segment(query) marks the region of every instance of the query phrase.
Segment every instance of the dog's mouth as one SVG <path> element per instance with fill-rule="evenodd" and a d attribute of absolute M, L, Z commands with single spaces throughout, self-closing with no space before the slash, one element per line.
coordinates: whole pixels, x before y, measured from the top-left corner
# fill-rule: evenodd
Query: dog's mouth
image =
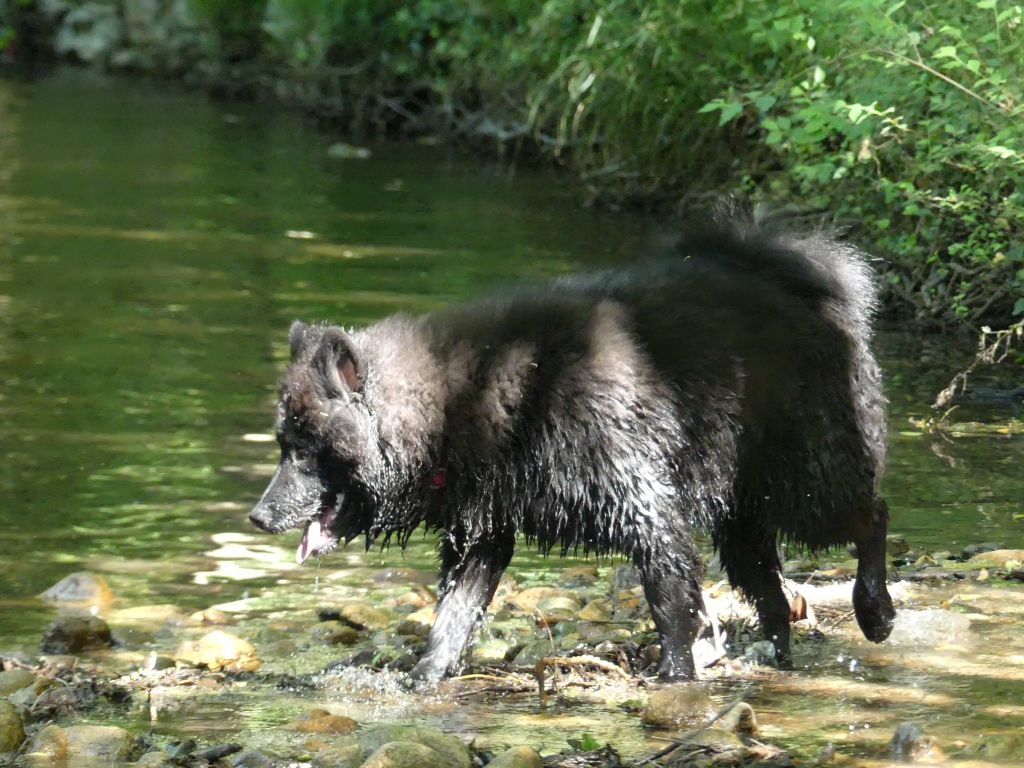
<path fill-rule="evenodd" d="M 322 556 L 335 548 L 339 541 L 339 536 L 333 532 L 332 528 L 340 513 L 343 500 L 343 494 L 325 495 L 321 508 L 320 515 L 308 521 L 305 525 L 302 536 L 296 552 L 296 562 L 301 565 L 311 556 Z"/>

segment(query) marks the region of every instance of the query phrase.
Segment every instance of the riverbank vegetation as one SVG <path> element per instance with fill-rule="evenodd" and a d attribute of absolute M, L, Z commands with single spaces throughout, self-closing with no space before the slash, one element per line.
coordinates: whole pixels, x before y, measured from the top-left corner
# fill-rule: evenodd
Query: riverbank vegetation
<path fill-rule="evenodd" d="M 355 124 L 419 132 L 449 131 L 541 155 L 570 167 L 603 203 L 689 210 L 706 194 L 738 189 L 773 206 L 791 206 L 850 230 L 856 240 L 883 258 L 887 307 L 894 316 L 915 318 L 926 326 L 1008 327 L 1024 313 L 1024 138 L 1024 34 L 1022 5 L 993 0 L 926 5 L 858 0 L 823 3 L 794 0 L 770 4 L 725 0 L 683 4 L 666 0 L 546 0 L 479 0 L 466 4 L 427 0 L 192 0 L 188 14 L 179 13 L 182 3 L 164 0 L 165 17 L 191 15 L 201 53 L 186 68 L 240 79 Z M 133 0 L 89 3 L 118 6 L 129 22 Z M 141 59 L 121 56 L 121 63 L 139 68 Z"/>

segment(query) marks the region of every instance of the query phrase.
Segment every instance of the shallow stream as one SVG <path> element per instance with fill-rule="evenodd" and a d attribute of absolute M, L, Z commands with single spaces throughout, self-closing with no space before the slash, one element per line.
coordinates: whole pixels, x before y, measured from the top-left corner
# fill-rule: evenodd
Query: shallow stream
<path fill-rule="evenodd" d="M 333 138 L 307 119 L 280 109 L 217 102 L 169 88 L 61 70 L 33 82 L 0 81 L 0 631 L 0 648 L 34 651 L 54 611 L 33 597 L 68 573 L 86 569 L 106 576 L 118 597 L 109 619 L 125 644 L 100 662 L 129 669 L 152 650 L 172 649 L 177 637 L 142 608 L 171 603 L 184 613 L 223 603 L 236 619 L 232 631 L 254 640 L 267 672 L 296 676 L 322 669 L 338 651 L 311 640 L 316 607 L 368 596 L 376 603 L 431 581 L 433 542 L 416 537 L 404 553 L 348 550 L 301 569 L 292 564 L 296 536 L 271 539 L 251 531 L 245 516 L 271 471 L 277 453 L 269 438 L 276 378 L 285 360 L 287 326 L 296 317 L 361 324 L 397 311 L 416 313 L 508 284 L 630 260 L 659 234 L 649 221 L 581 208 L 569 179 L 465 156 L 430 142 L 371 145 L 371 159 L 337 160 L 327 154 Z M 812 758 L 828 745 L 863 762 L 888 762 L 887 742 L 898 722 L 914 719 L 954 754 L 991 734 L 1024 729 L 1024 594 L 1019 586 L 974 580 L 902 587 L 899 626 L 889 643 L 871 647 L 842 621 L 820 641 L 799 644 L 796 673 L 763 670 L 710 677 L 704 685 L 717 701 L 726 702 L 747 684 L 765 738 Z M 424 721 L 488 745 L 529 742 L 550 753 L 584 732 L 634 758 L 661 744 L 623 703 L 636 691 L 610 691 L 584 701 L 568 696 L 542 709 L 534 696 L 451 698 L 416 696 L 349 674 L 313 691 L 252 684 L 136 710 L 88 715 L 140 731 L 244 740 L 279 748 L 292 737 L 278 726 L 324 701 L 356 720 Z M 986 436 L 956 437 L 921 430 L 910 419 L 932 416 L 927 404 L 970 355 L 970 346 L 889 329 L 879 339 L 891 406 L 891 455 L 885 490 L 893 512 L 892 528 L 918 553 L 958 552 L 972 542 L 1024 549 L 1024 438 L 994 430 Z M 520 587 L 558 583 L 560 571 L 580 563 L 540 558 L 524 549 L 510 568 Z M 1008 410 L 960 410 L 957 419 L 1009 424 Z M 600 585 L 618 563 L 599 563 Z"/>

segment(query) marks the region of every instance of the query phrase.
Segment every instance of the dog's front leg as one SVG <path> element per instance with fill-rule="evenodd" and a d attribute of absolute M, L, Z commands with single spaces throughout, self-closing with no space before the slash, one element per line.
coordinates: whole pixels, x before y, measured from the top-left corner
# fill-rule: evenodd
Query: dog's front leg
<path fill-rule="evenodd" d="M 437 607 L 435 621 L 428 638 L 426 652 L 411 673 L 414 678 L 436 681 L 447 675 L 458 673 L 462 665 L 463 654 L 494 593 L 501 575 L 510 561 L 514 545 L 514 533 L 499 539 L 477 542 L 467 546 L 447 538 L 441 545 L 441 596 Z"/>

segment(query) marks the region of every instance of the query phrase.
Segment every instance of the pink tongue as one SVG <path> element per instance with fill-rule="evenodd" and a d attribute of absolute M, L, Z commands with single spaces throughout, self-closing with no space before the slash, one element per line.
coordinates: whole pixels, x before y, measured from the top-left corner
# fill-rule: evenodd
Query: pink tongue
<path fill-rule="evenodd" d="M 314 519 L 307 523 L 300 542 L 296 552 L 296 563 L 301 564 L 314 552 L 330 543 L 331 540 L 322 527 L 320 519 Z"/>

